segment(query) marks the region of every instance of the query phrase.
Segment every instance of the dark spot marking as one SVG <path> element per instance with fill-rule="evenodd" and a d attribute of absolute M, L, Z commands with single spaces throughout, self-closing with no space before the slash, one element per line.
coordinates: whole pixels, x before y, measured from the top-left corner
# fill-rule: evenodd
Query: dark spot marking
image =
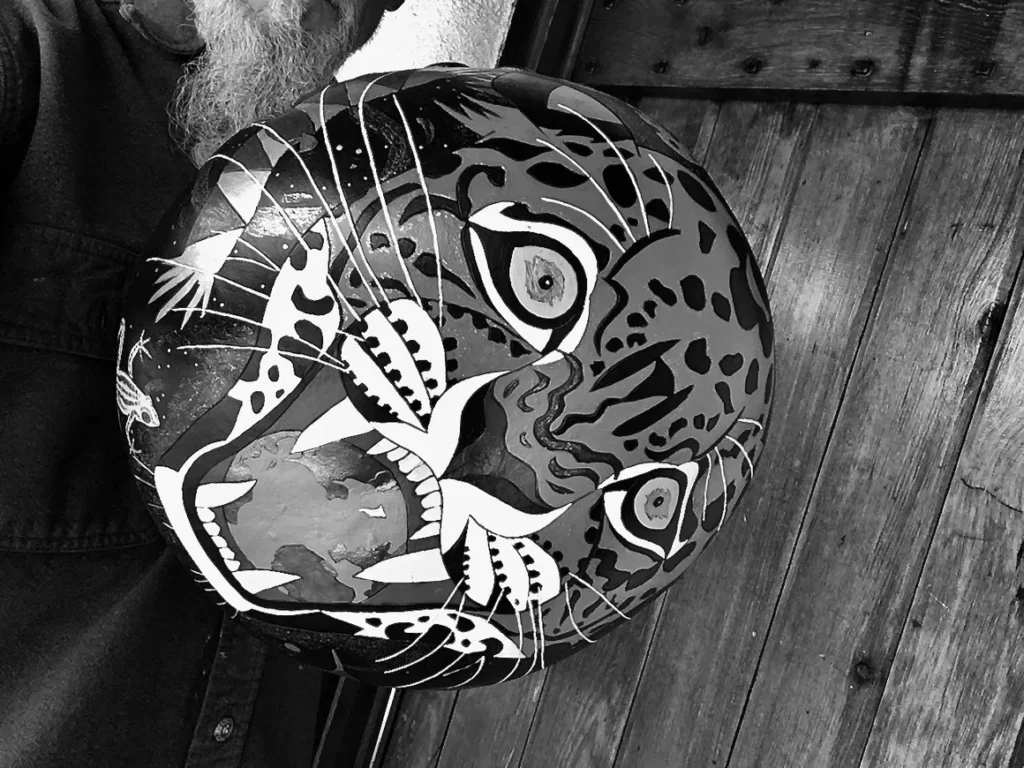
<path fill-rule="evenodd" d="M 256 391 L 251 395 L 250 402 L 253 413 L 257 414 L 261 413 L 265 405 L 265 398 L 262 392 Z"/>
<path fill-rule="evenodd" d="M 706 305 L 706 297 L 704 284 L 700 277 L 696 275 L 691 275 L 681 280 L 680 285 L 685 303 L 692 309 L 696 311 L 702 311 Z"/>
<path fill-rule="evenodd" d="M 593 376 L 597 376 L 606 368 L 606 363 L 602 361 L 595 361 L 590 364 L 591 369 L 591 373 Z"/>
<path fill-rule="evenodd" d="M 688 420 L 685 418 L 680 418 L 674 421 L 673 421 L 669 428 L 669 437 L 673 436 L 688 425 Z"/>
<path fill-rule="evenodd" d="M 382 626 L 382 620 L 376 617 L 372 617 L 366 619 L 367 624 L 371 626 L 378 627 Z"/>
<path fill-rule="evenodd" d="M 310 249 L 318 251 L 324 247 L 325 243 L 324 237 L 320 234 L 311 230 L 304 235 L 303 239 Z"/>
<path fill-rule="evenodd" d="M 642 333 L 631 333 L 627 335 L 626 342 L 628 348 L 641 347 L 647 343 L 647 337 Z"/>
<path fill-rule="evenodd" d="M 667 438 L 663 437 L 656 433 L 652 432 L 649 436 L 649 440 L 650 444 L 659 447 L 663 447 L 668 443 Z M 659 496 L 655 503 L 656 506 L 660 506 L 663 501 Z"/>
<path fill-rule="evenodd" d="M 616 224 L 611 225 L 610 230 L 615 238 L 621 243 L 626 241 L 626 234 L 624 229 L 620 224 L 616 223 Z"/>
<path fill-rule="evenodd" d="M 406 259 L 416 252 L 416 245 L 415 241 L 409 238 L 399 238 L 399 250 L 400 256 L 404 259 Z"/>
<path fill-rule="evenodd" d="M 663 302 L 669 306 L 674 306 L 678 299 L 673 291 L 655 278 L 649 281 L 648 286 L 652 293 L 656 296 Z"/>
<path fill-rule="evenodd" d="M 522 344 L 517 339 L 512 339 L 509 346 L 512 356 L 515 358 L 521 357 L 530 354 L 530 350 Z"/>
<path fill-rule="evenodd" d="M 642 307 L 644 311 L 652 320 L 655 316 L 657 304 L 654 300 L 647 300 L 643 303 Z"/>
<path fill-rule="evenodd" d="M 639 445 L 639 441 L 635 438 L 631 438 L 624 441 L 623 444 L 624 449 L 628 451 L 632 451 L 636 449 Z"/>
<path fill-rule="evenodd" d="M 596 391 L 618 383 L 636 374 L 658 361 L 670 350 L 678 344 L 679 340 L 666 340 L 652 345 L 643 350 L 639 350 L 616 362 L 594 383 L 592 390 Z M 610 350 L 612 341 L 619 341 L 613 338 L 608 344 Z"/>
<path fill-rule="evenodd" d="M 445 337 L 443 340 L 443 346 L 445 351 L 450 352 L 455 350 L 458 346 L 458 342 L 456 338 L 452 337 Z"/>
<path fill-rule="evenodd" d="M 624 346 L 623 342 L 620 338 L 612 337 L 605 345 L 607 350 L 614 353 L 620 351 Z"/>
<path fill-rule="evenodd" d="M 503 344 L 507 341 L 507 336 L 500 328 L 490 328 L 488 331 L 488 340 L 496 343 Z"/>
<path fill-rule="evenodd" d="M 363 280 L 361 274 L 355 270 L 351 270 L 349 274 L 349 282 L 350 286 L 354 288 L 360 288 L 363 284 Z"/>
<path fill-rule="evenodd" d="M 627 325 L 632 328 L 642 328 L 648 326 L 648 320 L 640 314 L 635 312 L 629 314 L 626 319 Z"/>
<path fill-rule="evenodd" d="M 699 248 L 703 254 L 709 254 L 717 236 L 715 231 L 703 221 L 699 221 L 698 225 L 699 241 Z"/>
<path fill-rule="evenodd" d="M 731 318 L 731 308 L 728 299 L 718 292 L 714 292 L 711 301 L 713 307 L 714 313 L 724 321 L 729 321 Z"/>
<path fill-rule="evenodd" d="M 274 382 L 278 381 L 280 374 L 279 369 L 277 365 L 272 365 L 267 372 L 269 379 Z"/>
<path fill-rule="evenodd" d="M 378 250 L 385 249 L 390 247 L 390 241 L 386 234 L 377 232 L 370 234 L 369 243 L 372 250 Z"/>
<path fill-rule="evenodd" d="M 572 142 L 566 141 L 565 146 L 572 152 L 580 156 L 585 157 L 592 155 L 593 151 L 589 146 L 576 142 Z"/>
<path fill-rule="evenodd" d="M 527 168 L 527 174 L 544 184 L 557 188 L 562 189 L 580 186 L 587 181 L 588 177 L 558 163 L 547 161 L 541 161 Z"/>
<path fill-rule="evenodd" d="M 301 271 L 305 269 L 307 264 L 307 254 L 305 249 L 297 246 L 292 249 L 289 261 L 294 269 L 298 271 Z"/>
<path fill-rule="evenodd" d="M 753 359 L 749 367 L 745 380 L 744 390 L 747 395 L 753 395 L 757 388 L 759 376 L 759 364 L 757 359 Z"/>
<path fill-rule="evenodd" d="M 672 395 L 665 398 L 659 403 L 620 424 L 613 429 L 612 434 L 617 437 L 622 437 L 634 434 L 649 428 L 673 411 L 688 399 L 694 387 L 691 385 Z"/>
<path fill-rule="evenodd" d="M 317 351 L 323 348 L 324 338 L 320 328 L 307 320 L 300 320 L 295 323 L 295 330 L 298 338 L 310 345 L 305 354 L 308 356 L 317 356 Z"/>
<path fill-rule="evenodd" d="M 743 355 L 739 353 L 735 353 L 723 356 L 719 362 L 719 367 L 723 374 L 730 376 L 739 371 L 743 364 Z"/>
<path fill-rule="evenodd" d="M 702 375 L 706 374 L 711 370 L 712 362 L 707 352 L 707 338 L 701 338 L 691 342 L 688 346 L 684 355 L 684 360 L 687 366 L 695 372 Z"/>
<path fill-rule="evenodd" d="M 676 173 L 680 183 L 689 196 L 701 207 L 710 212 L 716 211 L 716 207 L 714 202 L 710 195 L 701 183 L 694 177 L 685 171 L 681 170 Z"/>
<path fill-rule="evenodd" d="M 670 220 L 670 212 L 664 201 L 659 198 L 655 198 L 647 203 L 645 210 L 648 215 L 661 221 L 667 224 Z"/>
<path fill-rule="evenodd" d="M 314 300 L 309 299 L 301 286 L 296 286 L 292 294 L 291 299 L 293 304 L 301 313 L 309 315 L 324 316 L 328 314 L 334 309 L 335 305 L 334 299 L 330 296 L 326 296 L 320 299 Z"/>
<path fill-rule="evenodd" d="M 693 419 L 693 424 L 694 428 L 700 430 L 704 429 L 705 425 L 705 416 L 702 414 L 697 414 Z"/>
<path fill-rule="evenodd" d="M 718 381 L 715 386 L 715 390 L 723 404 L 725 414 L 730 414 L 734 412 L 734 409 L 731 397 L 731 390 L 728 383 L 723 381 Z"/>
<path fill-rule="evenodd" d="M 627 208 L 633 206 L 637 199 L 631 178 L 621 163 L 616 163 L 605 168 L 602 175 L 606 187 L 613 201 L 621 208 Z"/>
<path fill-rule="evenodd" d="M 707 422 L 705 429 L 709 432 L 713 431 L 715 427 L 718 423 L 720 419 L 720 415 L 715 415 L 714 417 L 710 418 Z"/>
<path fill-rule="evenodd" d="M 521 162 L 533 159 L 546 152 L 546 148 L 509 138 L 498 137 L 480 141 L 477 145 L 493 149 L 515 161 Z"/>

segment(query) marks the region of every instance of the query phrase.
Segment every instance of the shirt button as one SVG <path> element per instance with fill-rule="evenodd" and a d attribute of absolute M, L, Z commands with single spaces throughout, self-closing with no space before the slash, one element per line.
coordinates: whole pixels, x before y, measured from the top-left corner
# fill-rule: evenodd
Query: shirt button
<path fill-rule="evenodd" d="M 213 733 L 214 739 L 218 742 L 224 742 L 230 737 L 234 729 L 234 720 L 230 717 L 223 717 L 215 728 Z"/>

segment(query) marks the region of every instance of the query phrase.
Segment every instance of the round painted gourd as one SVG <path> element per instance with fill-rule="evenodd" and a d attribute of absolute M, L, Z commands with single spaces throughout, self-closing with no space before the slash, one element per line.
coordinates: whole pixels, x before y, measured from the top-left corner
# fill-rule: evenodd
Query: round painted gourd
<path fill-rule="evenodd" d="M 774 331 L 762 276 L 736 220 L 708 175 L 667 131 L 624 102 L 576 85 L 518 70 L 437 66 L 336 83 L 306 98 L 285 116 L 242 130 L 200 169 L 195 183 L 168 214 L 128 287 L 118 355 L 117 405 L 138 485 L 162 530 L 198 579 L 238 621 L 301 660 L 388 687 L 451 687 L 496 683 L 542 669 L 599 639 L 676 580 L 719 530 L 749 483 L 761 452 L 771 404 Z"/>

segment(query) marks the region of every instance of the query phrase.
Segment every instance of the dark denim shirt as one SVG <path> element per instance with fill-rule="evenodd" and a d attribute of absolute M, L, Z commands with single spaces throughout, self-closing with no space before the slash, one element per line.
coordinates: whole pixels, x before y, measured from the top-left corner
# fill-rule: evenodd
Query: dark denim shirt
<path fill-rule="evenodd" d="M 192 178 L 194 169 L 168 136 L 167 104 L 182 67 L 199 46 L 180 0 L 142 0 L 122 16 L 114 0 L 0 0 L 0 766 L 164 767 L 310 766 L 316 744 L 323 675 L 269 649 L 224 615 L 165 544 L 133 487 L 114 403 L 114 365 L 121 289 L 130 266 L 141 256 L 160 216 Z"/>

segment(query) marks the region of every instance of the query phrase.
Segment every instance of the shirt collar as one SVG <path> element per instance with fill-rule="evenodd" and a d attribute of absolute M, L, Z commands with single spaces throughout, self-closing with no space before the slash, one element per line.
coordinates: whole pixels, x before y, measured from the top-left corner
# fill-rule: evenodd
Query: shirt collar
<path fill-rule="evenodd" d="M 175 54 L 193 55 L 202 50 L 204 44 L 195 27 L 192 18 L 192 9 L 186 0 L 120 0 L 120 14 L 147 40 Z"/>

